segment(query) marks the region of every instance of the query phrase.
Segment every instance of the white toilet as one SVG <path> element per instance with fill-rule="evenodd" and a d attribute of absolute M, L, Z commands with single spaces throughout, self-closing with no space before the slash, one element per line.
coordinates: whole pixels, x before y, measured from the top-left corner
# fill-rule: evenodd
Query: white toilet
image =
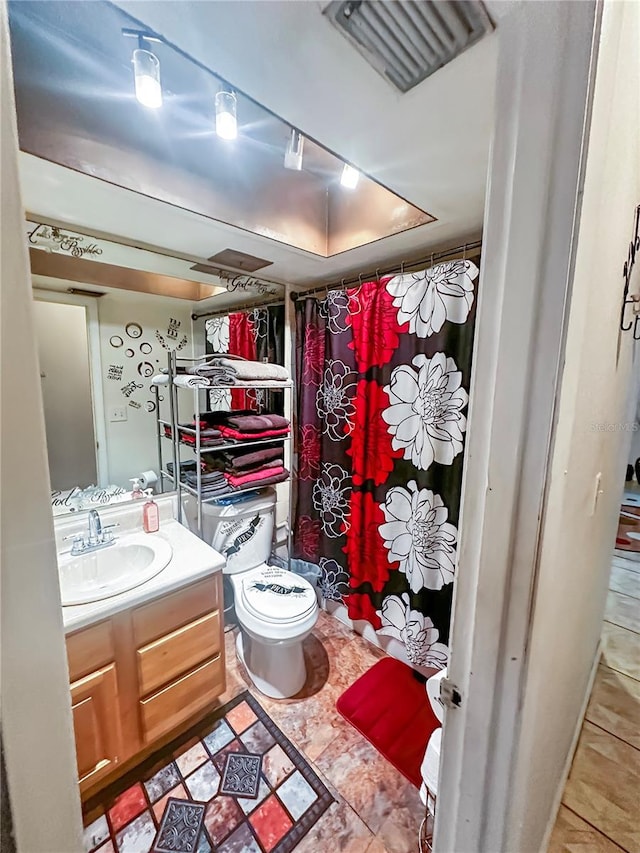
<path fill-rule="evenodd" d="M 307 580 L 287 570 L 265 564 L 271 553 L 276 497 L 272 489 L 258 496 L 241 496 L 233 502 L 203 505 L 203 534 L 206 541 L 226 558 L 225 574 L 229 576 L 233 587 L 236 615 L 241 629 L 236 642 L 237 653 L 255 686 L 267 696 L 278 699 L 295 695 L 305 685 L 306 673 L 302 644 L 315 625 L 318 617 L 318 605 L 315 590 Z"/>
<path fill-rule="evenodd" d="M 426 690 L 429 702 L 436 718 L 440 722 L 440 726 L 433 731 L 428 742 L 421 768 L 421 773 L 423 781 L 420 791 L 421 800 L 427 807 L 431 815 L 435 816 L 435 806 L 437 798 L 438 782 L 441 750 L 442 726 L 444 714 L 444 707 L 440 698 L 440 683 L 447 673 L 447 669 L 445 668 L 429 678 L 426 683 Z"/>

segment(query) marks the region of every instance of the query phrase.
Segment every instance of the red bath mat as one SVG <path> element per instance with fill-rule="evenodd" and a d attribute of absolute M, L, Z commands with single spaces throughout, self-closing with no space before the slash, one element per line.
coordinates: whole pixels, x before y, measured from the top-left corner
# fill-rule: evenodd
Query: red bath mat
<path fill-rule="evenodd" d="M 341 715 L 352 725 L 389 761 L 411 782 L 419 788 L 422 782 L 420 769 L 430 735 L 441 724 L 433 712 L 427 696 L 424 680 L 419 680 L 410 667 L 393 658 L 384 658 L 372 667 L 338 698 L 336 706 Z"/>

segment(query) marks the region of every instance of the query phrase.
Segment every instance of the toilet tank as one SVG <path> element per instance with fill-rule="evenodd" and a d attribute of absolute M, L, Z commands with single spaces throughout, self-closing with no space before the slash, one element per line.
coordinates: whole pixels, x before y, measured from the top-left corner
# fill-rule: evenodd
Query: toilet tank
<path fill-rule="evenodd" d="M 225 574 L 233 574 L 254 568 L 268 560 L 271 554 L 275 514 L 276 494 L 273 489 L 268 489 L 256 496 L 240 496 L 202 505 L 203 539 L 226 558 Z"/>

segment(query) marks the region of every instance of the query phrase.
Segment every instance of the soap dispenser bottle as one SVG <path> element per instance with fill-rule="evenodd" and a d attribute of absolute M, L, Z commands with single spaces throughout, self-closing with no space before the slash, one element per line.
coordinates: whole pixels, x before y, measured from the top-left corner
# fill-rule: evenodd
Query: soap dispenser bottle
<path fill-rule="evenodd" d="M 134 478 L 129 481 L 133 484 L 132 487 L 132 499 L 134 500 L 144 498 L 145 494 L 142 489 L 140 479 L 138 478 Z"/>
<path fill-rule="evenodd" d="M 152 497 L 152 490 L 149 489 L 144 493 L 148 498 L 143 507 L 143 528 L 146 533 L 156 533 L 159 529 L 159 509 L 157 504 Z"/>

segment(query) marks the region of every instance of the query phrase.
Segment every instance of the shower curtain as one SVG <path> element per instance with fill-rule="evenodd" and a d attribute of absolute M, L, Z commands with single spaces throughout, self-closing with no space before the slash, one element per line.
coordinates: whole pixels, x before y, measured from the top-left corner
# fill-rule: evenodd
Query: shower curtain
<path fill-rule="evenodd" d="M 460 504 L 463 450 L 475 320 L 474 288 L 479 268 L 466 259 L 439 264 L 423 271 L 367 282 L 353 289 L 330 291 L 324 300 L 308 298 L 296 302 L 298 402 L 298 497 L 294 541 L 296 556 L 320 565 L 320 590 L 324 600 L 345 603 L 350 619 L 368 621 L 378 633 L 400 640 L 411 664 L 442 669 L 448 661 L 448 644 Z"/>
<path fill-rule="evenodd" d="M 254 361 L 264 361 L 284 365 L 284 306 L 274 305 L 265 307 L 236 312 L 208 319 L 205 324 L 207 353 L 229 353 Z M 266 391 L 265 389 L 252 389 L 248 391 L 223 389 L 213 389 L 209 394 L 211 410 L 245 409 L 257 411 L 265 409 L 281 415 L 283 404 L 282 395 Z"/>

